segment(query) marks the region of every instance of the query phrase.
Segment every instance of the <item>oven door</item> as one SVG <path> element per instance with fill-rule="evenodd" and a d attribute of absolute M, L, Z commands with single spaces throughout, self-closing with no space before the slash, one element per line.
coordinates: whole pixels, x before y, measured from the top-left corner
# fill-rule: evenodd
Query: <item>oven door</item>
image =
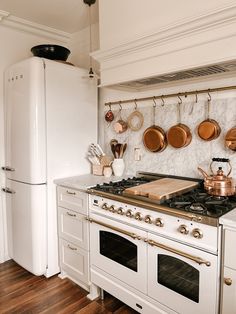
<path fill-rule="evenodd" d="M 147 244 L 141 239 L 146 237 L 147 233 L 143 231 L 125 224 L 103 217 L 96 215 L 91 215 L 89 219 L 90 223 L 90 245 L 91 267 L 96 266 L 97 270 L 100 269 L 109 274 L 144 293 L 147 293 Z"/>
<path fill-rule="evenodd" d="M 217 313 L 218 293 L 218 273 L 217 256 L 183 244 L 155 235 L 149 234 L 147 242 L 148 242 L 148 295 L 166 306 L 179 313 L 184 314 L 206 313 L 209 314 Z"/>

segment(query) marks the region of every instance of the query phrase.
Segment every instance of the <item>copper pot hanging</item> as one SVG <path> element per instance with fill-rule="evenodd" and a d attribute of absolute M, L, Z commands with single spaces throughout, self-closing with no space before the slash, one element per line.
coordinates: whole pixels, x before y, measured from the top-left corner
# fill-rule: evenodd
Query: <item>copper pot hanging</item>
<path fill-rule="evenodd" d="M 155 99 L 153 99 L 154 103 L 153 108 L 153 125 L 146 129 L 143 134 L 143 143 L 147 150 L 148 150 L 151 152 L 162 152 L 167 146 L 167 141 L 165 133 L 163 129 L 159 126 L 155 125 L 155 121 L 156 107 Z"/>
<path fill-rule="evenodd" d="M 211 97 L 209 93 L 208 92 L 207 108 L 207 118 L 199 124 L 198 128 L 197 129 L 198 136 L 203 140 L 208 141 L 214 140 L 214 139 L 218 138 L 221 132 L 221 129 L 217 121 L 209 118 L 210 113 L 210 109 Z"/>
<path fill-rule="evenodd" d="M 225 139 L 225 143 L 227 147 L 233 151 L 236 151 L 236 127 L 234 127 L 230 129 L 226 134 Z"/>
<path fill-rule="evenodd" d="M 179 123 L 173 126 L 168 130 L 167 135 L 168 144 L 175 148 L 180 148 L 185 147 L 189 145 L 192 139 L 192 135 L 189 127 L 181 122 L 181 107 L 182 101 L 180 97 L 179 96 L 180 101 L 178 103 L 178 117 Z"/>

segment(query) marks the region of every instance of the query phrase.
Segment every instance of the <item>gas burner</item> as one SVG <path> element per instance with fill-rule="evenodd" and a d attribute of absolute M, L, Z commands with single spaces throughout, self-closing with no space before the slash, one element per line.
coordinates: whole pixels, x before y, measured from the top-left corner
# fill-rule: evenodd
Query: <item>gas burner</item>
<path fill-rule="evenodd" d="M 192 203 L 189 207 L 188 205 L 186 209 L 189 209 L 196 212 L 202 212 L 206 210 L 206 208 L 203 204 L 199 203 Z"/>

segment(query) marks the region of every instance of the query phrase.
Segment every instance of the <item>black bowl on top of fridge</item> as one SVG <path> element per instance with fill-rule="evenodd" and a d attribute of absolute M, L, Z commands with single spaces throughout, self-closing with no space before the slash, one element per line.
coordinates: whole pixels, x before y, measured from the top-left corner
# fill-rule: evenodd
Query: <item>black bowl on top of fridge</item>
<path fill-rule="evenodd" d="M 55 60 L 66 61 L 70 53 L 70 50 L 65 47 L 59 45 L 49 44 L 44 44 L 42 45 L 38 45 L 31 48 L 31 52 L 32 52 L 34 56 L 40 57 L 48 59 Z"/>

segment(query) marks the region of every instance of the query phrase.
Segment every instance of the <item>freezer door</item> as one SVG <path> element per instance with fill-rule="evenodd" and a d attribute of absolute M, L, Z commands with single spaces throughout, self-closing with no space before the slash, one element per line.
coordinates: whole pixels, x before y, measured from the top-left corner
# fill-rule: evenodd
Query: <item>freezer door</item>
<path fill-rule="evenodd" d="M 46 271 L 47 259 L 46 248 L 47 250 L 46 241 L 46 185 L 31 185 L 7 180 L 7 186 L 2 189 L 6 194 L 7 227 L 8 245 L 9 256 L 17 263 L 30 272 L 36 275 L 43 275 Z"/>
<path fill-rule="evenodd" d="M 5 168 L 11 168 L 6 170 L 8 178 L 22 182 L 37 184 L 46 182 L 46 161 L 45 118 L 45 103 L 44 80 L 44 69 L 42 59 L 38 58 L 30 58 L 12 66 L 5 72 L 5 107 L 6 161 Z"/>

